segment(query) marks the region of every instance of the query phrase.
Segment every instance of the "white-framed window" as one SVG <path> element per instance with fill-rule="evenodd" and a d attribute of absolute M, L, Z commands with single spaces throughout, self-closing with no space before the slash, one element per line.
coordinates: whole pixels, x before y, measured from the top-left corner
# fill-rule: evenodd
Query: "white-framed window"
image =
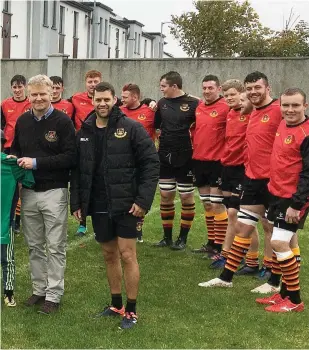
<path fill-rule="evenodd" d="M 48 1 L 43 1 L 43 26 L 49 27 L 48 26 Z"/>

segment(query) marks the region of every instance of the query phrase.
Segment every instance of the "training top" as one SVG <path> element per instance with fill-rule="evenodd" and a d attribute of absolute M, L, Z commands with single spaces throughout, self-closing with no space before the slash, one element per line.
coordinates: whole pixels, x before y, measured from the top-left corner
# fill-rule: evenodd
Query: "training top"
<path fill-rule="evenodd" d="M 157 106 L 157 110 L 155 114 L 155 128 L 161 130 L 159 141 L 159 153 L 161 150 L 168 151 L 178 151 L 192 149 L 190 130 L 191 125 L 195 122 L 195 112 L 200 100 L 187 94 L 174 98 L 163 98 L 158 101 Z"/>
<path fill-rule="evenodd" d="M 67 115 L 72 119 L 72 118 L 74 114 L 74 107 L 72 103 L 67 100 L 63 99 L 60 99 L 60 100 L 53 102 L 51 102 L 53 107 L 56 109 L 61 111 Z"/>
<path fill-rule="evenodd" d="M 268 179 L 270 175 L 270 159 L 273 145 L 277 129 L 282 119 L 279 102 L 274 99 L 268 105 L 255 109 L 251 114 L 247 129 L 246 137 L 247 155 L 245 165 L 246 170 L 245 171 L 246 176 L 252 179 Z"/>
<path fill-rule="evenodd" d="M 1 104 L 1 123 L 4 134 L 7 141 L 4 146 L 5 149 L 11 147 L 12 142 L 14 138 L 14 133 L 16 122 L 19 117 L 20 116 L 27 111 L 31 110 L 31 105 L 27 97 L 22 101 L 17 101 L 12 98 L 5 99 Z"/>
<path fill-rule="evenodd" d="M 86 118 L 94 109 L 92 102 L 92 97 L 89 97 L 88 93 L 87 92 L 84 92 L 80 93 L 76 93 L 68 100 L 71 101 L 75 109 L 75 126 L 77 132 L 81 127 L 82 123 Z"/>
<path fill-rule="evenodd" d="M 227 118 L 224 148 L 223 154 L 221 159 L 221 163 L 225 166 L 235 166 L 244 164 L 245 160 L 245 144 L 246 132 L 250 116 L 250 114 L 246 115 L 241 115 L 240 109 L 231 109 L 228 114 Z"/>
<path fill-rule="evenodd" d="M 13 158 L 7 159 L 7 155 L 1 152 L 1 218 L 1 244 L 10 244 L 10 234 L 9 230 L 10 226 L 10 215 L 12 203 L 13 198 L 16 187 L 16 183 L 20 182 L 30 188 L 34 185 L 34 179 L 31 170 L 26 170 L 22 168 L 17 165 L 17 159 Z"/>
<path fill-rule="evenodd" d="M 268 188 L 271 194 L 283 198 L 292 198 L 292 202 L 291 207 L 297 210 L 300 210 L 308 200 L 309 194 L 309 120 L 308 118 L 303 122 L 295 126 L 286 125 L 285 119 L 282 121 L 276 133 L 275 139 L 271 156 L 270 169 L 270 181 L 268 185 Z"/>
<path fill-rule="evenodd" d="M 142 124 L 151 138 L 154 140 L 155 138 L 155 131 L 154 122 L 155 112 L 145 104 L 141 104 L 140 106 L 134 109 L 130 109 L 124 106 L 119 107 L 125 115 L 131 119 L 132 119 Z"/>
<path fill-rule="evenodd" d="M 225 137 L 226 121 L 227 115 L 229 111 L 229 108 L 224 99 L 221 97 L 210 104 L 200 103 L 196 110 L 196 117 L 195 130 L 193 140 L 193 159 L 204 161 L 215 161 L 220 160 L 223 154 Z"/>

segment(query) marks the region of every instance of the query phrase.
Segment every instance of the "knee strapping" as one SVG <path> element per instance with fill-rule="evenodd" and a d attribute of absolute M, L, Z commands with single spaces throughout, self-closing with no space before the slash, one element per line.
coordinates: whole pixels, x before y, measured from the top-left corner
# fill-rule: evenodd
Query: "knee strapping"
<path fill-rule="evenodd" d="M 200 194 L 200 200 L 204 203 L 210 203 L 208 204 L 212 203 L 210 201 L 210 194 Z"/>
<path fill-rule="evenodd" d="M 293 253 L 290 249 L 290 251 L 284 252 L 278 252 L 274 251 L 275 255 L 276 253 L 277 259 L 279 261 L 285 260 L 291 257 L 292 255 L 293 257 Z"/>
<path fill-rule="evenodd" d="M 241 210 L 237 213 L 238 219 L 238 221 L 244 224 L 254 226 L 252 227 L 256 227 L 261 216 L 251 211 L 243 209 L 239 209 Z"/>
<path fill-rule="evenodd" d="M 177 186 L 177 188 L 180 194 L 185 194 L 192 193 L 194 192 L 194 188 L 193 184 L 188 183 L 184 184 L 186 183 L 178 183 Z"/>
<path fill-rule="evenodd" d="M 271 236 L 271 241 L 277 241 L 290 242 L 292 238 L 295 233 L 291 231 L 276 227 L 273 228 L 272 238 Z"/>
<path fill-rule="evenodd" d="M 222 204 L 224 198 L 223 195 L 212 195 L 211 193 L 210 198 L 211 203 L 218 204 Z"/>
<path fill-rule="evenodd" d="M 159 182 L 159 186 L 160 190 L 168 192 L 171 192 L 176 191 L 176 181 L 172 181 L 168 182 Z"/>

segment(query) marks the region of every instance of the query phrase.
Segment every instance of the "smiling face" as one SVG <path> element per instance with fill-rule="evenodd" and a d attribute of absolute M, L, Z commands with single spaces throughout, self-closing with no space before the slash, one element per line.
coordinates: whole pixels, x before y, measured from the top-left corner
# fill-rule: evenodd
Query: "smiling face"
<path fill-rule="evenodd" d="M 102 92 L 96 90 L 93 97 L 93 101 L 94 109 L 96 113 L 98 118 L 104 119 L 108 118 L 109 115 L 111 111 L 117 100 L 117 98 L 112 95 L 111 91 L 107 90 Z"/>
<path fill-rule="evenodd" d="M 99 77 L 89 77 L 87 78 L 85 83 L 87 92 L 89 96 L 93 96 L 96 85 L 100 83 L 101 82 L 101 78 Z"/>
<path fill-rule="evenodd" d="M 240 94 L 240 101 L 241 115 L 246 115 L 251 113 L 253 109 L 253 105 L 252 104 L 248 98 L 246 92 L 244 92 Z"/>
<path fill-rule="evenodd" d="M 53 89 L 52 100 L 53 102 L 56 101 L 60 100 L 62 98 L 62 94 L 64 90 L 64 88 L 62 84 L 60 83 L 56 84 L 53 84 Z"/>
<path fill-rule="evenodd" d="M 240 107 L 240 92 L 238 91 L 234 88 L 231 88 L 223 92 L 224 98 L 229 107 L 233 109 L 236 109 Z"/>
<path fill-rule="evenodd" d="M 290 95 L 282 95 L 281 98 L 281 111 L 282 115 L 285 120 L 287 125 L 296 125 L 300 123 L 305 120 L 305 112 L 309 104 L 305 103 L 304 98 L 301 94 L 297 93 L 298 94 Z"/>
<path fill-rule="evenodd" d="M 245 83 L 245 87 L 247 95 L 248 98 L 253 105 L 255 107 L 259 107 L 263 106 L 263 105 L 269 96 L 270 90 L 269 86 L 267 85 L 263 79 L 260 79 L 255 82 L 249 83 L 250 82 Z"/>
<path fill-rule="evenodd" d="M 26 88 L 25 85 L 20 82 L 15 81 L 15 82 L 12 83 L 11 89 L 13 94 L 13 98 L 17 101 L 21 101 L 25 99 L 26 98 L 25 89 Z"/>
<path fill-rule="evenodd" d="M 215 81 L 204 81 L 202 84 L 203 94 L 206 104 L 209 104 L 213 102 L 219 98 L 220 96 L 221 87 L 220 85 L 219 87 Z"/>
<path fill-rule="evenodd" d="M 128 108 L 133 108 L 137 105 L 139 104 L 139 99 L 138 95 L 133 93 L 134 92 L 126 91 L 122 91 L 121 96 L 121 100 L 124 106 Z"/>
<path fill-rule="evenodd" d="M 28 96 L 34 113 L 43 114 L 45 114 L 50 106 L 51 102 L 52 94 L 51 88 L 49 86 L 45 85 L 28 85 Z"/>

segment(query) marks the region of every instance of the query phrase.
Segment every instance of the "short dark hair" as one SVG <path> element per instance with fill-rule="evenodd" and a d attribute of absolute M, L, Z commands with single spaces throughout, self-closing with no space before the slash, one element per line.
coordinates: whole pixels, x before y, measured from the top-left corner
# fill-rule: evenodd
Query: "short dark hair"
<path fill-rule="evenodd" d="M 180 89 L 182 89 L 182 79 L 181 75 L 177 72 L 175 71 L 171 71 L 161 76 L 160 81 L 164 79 L 165 79 L 167 83 L 169 86 L 176 85 Z"/>
<path fill-rule="evenodd" d="M 298 88 L 290 88 L 286 89 L 281 95 L 280 98 L 281 101 L 281 96 L 285 95 L 286 96 L 292 96 L 298 94 L 299 94 L 303 97 L 304 101 L 305 104 L 306 102 L 306 95 L 304 91 L 302 89 Z"/>
<path fill-rule="evenodd" d="M 213 75 L 206 75 L 203 79 L 202 83 L 203 82 L 214 81 L 218 87 L 219 85 L 220 87 L 220 82 L 217 76 Z"/>
<path fill-rule="evenodd" d="M 11 87 L 14 83 L 26 85 L 26 78 L 22 75 L 15 75 L 11 80 Z"/>
<path fill-rule="evenodd" d="M 140 99 L 140 89 L 138 85 L 137 84 L 129 83 L 123 86 L 122 91 L 129 91 L 131 93 L 136 94 Z"/>
<path fill-rule="evenodd" d="M 63 79 L 59 76 L 51 76 L 50 79 L 53 83 L 54 84 L 59 85 L 57 84 L 61 84 L 63 87 L 64 83 L 63 85 Z"/>
<path fill-rule="evenodd" d="M 263 73 L 258 71 L 255 71 L 247 75 L 244 81 L 244 84 L 249 83 L 253 83 L 261 79 L 262 79 L 267 87 L 269 84 L 267 76 Z"/>
<path fill-rule="evenodd" d="M 99 82 L 101 83 L 97 84 L 94 90 L 94 92 L 101 92 L 110 91 L 113 97 L 115 97 L 115 91 L 114 87 L 110 84 L 106 82 Z"/>

